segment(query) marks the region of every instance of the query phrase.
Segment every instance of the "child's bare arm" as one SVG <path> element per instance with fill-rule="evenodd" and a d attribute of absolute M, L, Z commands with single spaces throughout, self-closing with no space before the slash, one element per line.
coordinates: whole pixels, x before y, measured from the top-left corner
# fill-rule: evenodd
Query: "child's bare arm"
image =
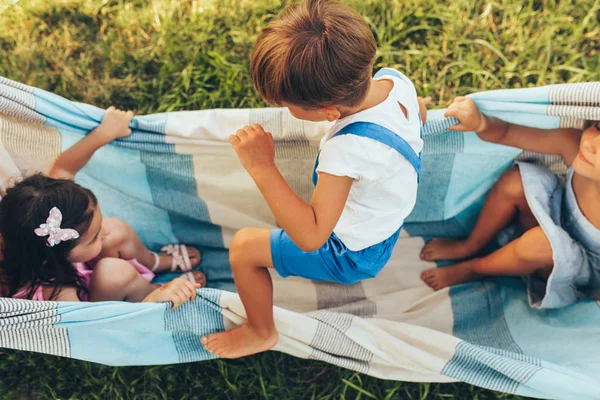
<path fill-rule="evenodd" d="M 59 289 L 59 290 L 56 296 L 51 300 L 58 301 L 73 301 L 78 302 L 80 301 L 77 295 L 76 289 L 72 287 L 63 287 Z M 51 295 L 55 288 L 50 286 L 48 286 L 43 288 L 43 295 L 44 299 L 49 300 Z"/>
<path fill-rule="evenodd" d="M 578 152 L 581 135 L 581 131 L 576 129 L 552 129 L 548 130 L 528 127 L 509 123 L 500 119 L 482 114 L 471 99 L 464 97 L 457 97 L 445 113 L 445 117 L 456 117 L 460 122 L 448 129 L 459 131 L 474 131 L 482 140 L 531 151 L 547 154 L 554 154 L 562 156 L 566 164 L 571 164 Z"/>
<path fill-rule="evenodd" d="M 61 154 L 55 162 L 48 175 L 49 177 L 59 179 L 73 179 L 78 172 L 82 169 L 98 149 L 118 138 L 129 136 L 132 132 L 129 128 L 129 124 L 133 116 L 131 111 L 126 112 L 110 107 L 106 112 L 100 125 L 71 147 Z"/>
<path fill-rule="evenodd" d="M 237 131 L 230 140 L 242 163 L 254 180 L 278 222 L 298 247 L 307 252 L 317 250 L 327 241 L 340 217 L 347 199 L 353 180 L 348 177 L 341 177 L 323 173 L 320 174 L 319 181 L 310 204 L 302 200 L 287 184 L 274 162 L 274 143 L 270 133 L 266 132 L 258 124 Z"/>

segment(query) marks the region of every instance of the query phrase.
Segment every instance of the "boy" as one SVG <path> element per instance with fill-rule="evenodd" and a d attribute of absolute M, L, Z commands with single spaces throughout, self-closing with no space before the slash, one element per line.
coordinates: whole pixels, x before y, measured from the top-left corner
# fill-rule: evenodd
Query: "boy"
<path fill-rule="evenodd" d="M 404 220 L 415 204 L 422 146 L 420 107 L 414 86 L 405 76 L 392 69 L 384 69 L 371 78 L 376 52 L 376 43 L 368 26 L 356 11 L 338 2 L 318 0 L 305 0 L 286 9 L 266 27 L 257 40 L 251 62 L 251 78 L 262 97 L 269 103 L 287 107 L 293 116 L 303 120 L 336 122 L 323 140 L 312 180 L 316 186 L 311 203 L 307 204 L 291 190 L 274 164 L 274 144 L 271 134 L 256 125 L 242 128 L 229 138 L 243 165 L 254 180 L 283 230 L 247 228 L 236 233 L 230 247 L 230 260 L 237 289 L 248 316 L 247 323 L 236 329 L 203 337 L 202 342 L 207 350 L 223 358 L 236 358 L 271 349 L 277 343 L 278 335 L 273 322 L 272 282 L 267 268 L 273 268 L 283 277 L 292 276 L 350 284 L 376 276 L 389 259 Z"/>

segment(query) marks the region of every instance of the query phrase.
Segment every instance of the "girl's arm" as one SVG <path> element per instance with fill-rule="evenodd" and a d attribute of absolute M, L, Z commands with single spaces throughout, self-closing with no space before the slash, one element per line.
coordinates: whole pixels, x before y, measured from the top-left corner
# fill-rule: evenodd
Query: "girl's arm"
<path fill-rule="evenodd" d="M 54 299 L 51 300 L 56 301 L 74 301 L 78 302 L 80 301 L 77 295 L 76 289 L 72 287 L 62 287 Z M 44 299 L 49 300 L 52 293 L 55 288 L 50 286 L 46 286 L 48 287 L 43 287 L 43 295 Z"/>
<path fill-rule="evenodd" d="M 55 162 L 48 175 L 49 177 L 57 179 L 73 179 L 78 172 L 82 169 L 97 150 L 107 144 L 118 138 L 129 136 L 131 132 L 129 125 L 133 116 L 131 111 L 124 112 L 111 107 L 107 109 L 100 125 L 71 147 L 61 154 Z"/>
<path fill-rule="evenodd" d="M 297 196 L 286 182 L 274 162 L 274 144 L 271 134 L 265 131 L 257 124 L 237 131 L 235 135 L 231 136 L 230 140 L 243 165 L 254 180 L 278 222 L 296 245 L 304 251 L 309 252 L 317 250 L 327 241 L 340 217 L 346 202 L 353 180 L 349 177 L 342 177 L 321 173 L 310 205 Z"/>
<path fill-rule="evenodd" d="M 464 97 L 457 97 L 445 113 L 445 117 L 456 117 L 460 122 L 448 129 L 459 131 L 474 131 L 482 140 L 541 153 L 560 155 L 569 166 L 579 151 L 579 144 L 581 136 L 581 131 L 576 129 L 541 129 L 512 124 L 494 117 L 484 115 L 478 109 L 472 99 Z"/>

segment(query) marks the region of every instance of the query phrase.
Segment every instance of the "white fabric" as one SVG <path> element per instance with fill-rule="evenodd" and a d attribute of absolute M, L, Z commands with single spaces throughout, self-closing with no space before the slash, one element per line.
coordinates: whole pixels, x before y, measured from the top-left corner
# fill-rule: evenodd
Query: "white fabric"
<path fill-rule="evenodd" d="M 399 152 L 384 144 L 368 138 L 351 135 L 332 136 L 347 125 L 356 122 L 369 122 L 378 124 L 392 131 L 401 137 L 418 153 L 422 150 L 423 142 L 420 136 L 420 127 L 419 108 L 416 91 L 410 80 L 397 78 L 392 76 L 383 76 L 377 79 L 389 79 L 395 84 L 386 100 L 375 106 L 337 121 L 322 141 L 317 172 L 322 172 L 337 176 L 347 176 L 354 179 L 344 210 L 335 228 L 334 232 L 351 251 L 358 251 L 384 241 L 398 230 L 415 205 L 418 184 L 416 170 Z M 404 115 L 398 103 L 407 109 L 408 119 Z"/>

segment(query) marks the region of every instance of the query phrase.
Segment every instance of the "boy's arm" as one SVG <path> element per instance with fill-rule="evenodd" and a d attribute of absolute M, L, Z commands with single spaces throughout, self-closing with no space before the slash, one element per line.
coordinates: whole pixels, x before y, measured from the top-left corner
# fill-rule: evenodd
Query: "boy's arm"
<path fill-rule="evenodd" d="M 309 252 L 319 249 L 329 238 L 343 211 L 353 180 L 349 177 L 342 177 L 321 173 L 319 177 L 319 181 L 310 204 L 302 200 L 287 184 L 274 162 L 274 143 L 271 134 L 266 132 L 258 124 L 237 131 L 235 135 L 230 138 L 232 144 L 244 166 L 254 180 L 278 222 L 296 245 L 304 251 Z"/>
<path fill-rule="evenodd" d="M 512 124 L 494 117 L 483 115 L 472 100 L 464 97 L 457 97 L 445 113 L 445 117 L 456 117 L 460 122 L 448 129 L 460 131 L 474 131 L 482 140 L 541 153 L 561 155 L 566 164 L 571 164 L 573 160 L 579 151 L 579 143 L 581 136 L 581 131 L 576 129 L 541 129 Z"/>
<path fill-rule="evenodd" d="M 106 112 L 99 126 L 60 155 L 55 162 L 48 174 L 49 177 L 57 179 L 73 179 L 78 172 L 83 168 L 98 149 L 118 138 L 125 137 L 131 134 L 129 124 L 133 116 L 131 111 L 126 112 L 110 107 Z"/>

